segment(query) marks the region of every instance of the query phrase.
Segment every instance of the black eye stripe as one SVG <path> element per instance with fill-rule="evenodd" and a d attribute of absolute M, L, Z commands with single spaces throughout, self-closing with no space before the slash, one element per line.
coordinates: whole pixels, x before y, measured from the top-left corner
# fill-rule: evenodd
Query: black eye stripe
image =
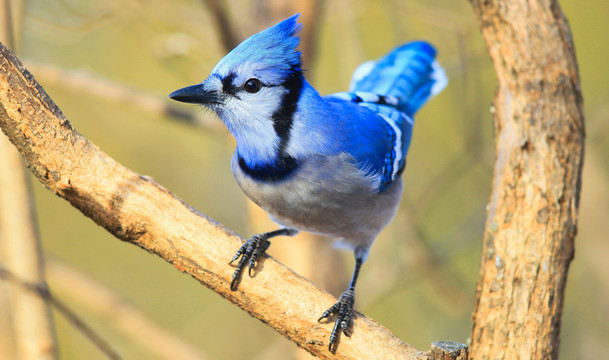
<path fill-rule="evenodd" d="M 250 80 L 256 78 L 250 78 L 244 83 L 240 86 L 233 85 L 233 82 L 236 77 L 236 74 L 231 72 L 223 78 L 217 75 L 215 75 L 222 83 L 222 88 L 223 92 L 239 99 L 242 98 L 236 94 L 242 91 L 248 92 L 246 88 L 246 83 Z M 260 81 L 261 89 L 264 87 L 280 87 L 284 85 L 283 83 L 275 84 L 267 84 L 257 79 L 256 80 Z M 259 92 L 260 90 L 256 91 Z"/>
<path fill-rule="evenodd" d="M 234 79 L 236 75 L 233 73 L 231 73 L 222 79 L 221 79 L 223 86 L 223 91 L 228 94 L 234 94 L 236 89 L 235 88 L 232 84 L 233 80 Z"/>

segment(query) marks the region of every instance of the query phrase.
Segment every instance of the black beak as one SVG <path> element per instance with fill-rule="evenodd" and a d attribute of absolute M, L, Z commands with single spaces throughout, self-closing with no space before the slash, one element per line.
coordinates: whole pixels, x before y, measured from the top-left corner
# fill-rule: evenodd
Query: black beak
<path fill-rule="evenodd" d="M 187 103 L 192 103 L 206 105 L 213 104 L 217 104 L 221 103 L 221 95 L 214 91 L 205 91 L 202 84 L 197 84 L 180 89 L 175 91 L 171 93 L 168 97 L 174 100 Z"/>

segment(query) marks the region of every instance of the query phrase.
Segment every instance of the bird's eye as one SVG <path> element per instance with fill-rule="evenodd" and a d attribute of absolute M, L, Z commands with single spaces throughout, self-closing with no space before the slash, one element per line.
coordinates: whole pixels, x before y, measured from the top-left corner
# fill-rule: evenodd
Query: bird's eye
<path fill-rule="evenodd" d="M 262 87 L 262 83 L 259 79 L 251 78 L 246 81 L 244 85 L 244 89 L 248 92 L 251 93 L 255 93 L 259 92 Z"/>

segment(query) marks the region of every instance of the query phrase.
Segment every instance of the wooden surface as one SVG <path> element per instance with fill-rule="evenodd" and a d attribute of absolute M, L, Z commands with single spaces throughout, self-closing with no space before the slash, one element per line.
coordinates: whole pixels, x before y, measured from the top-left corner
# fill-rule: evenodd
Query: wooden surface
<path fill-rule="evenodd" d="M 73 129 L 61 112 L 15 57 L 3 45 L 0 49 L 0 126 L 24 157 L 28 166 L 44 185 L 121 240 L 134 244 L 162 258 L 262 321 L 310 352 L 324 359 L 419 359 L 427 356 L 394 337 L 386 328 L 356 313 L 352 338 L 341 337 L 336 355 L 328 353 L 328 340 L 333 324 L 316 322 L 321 313 L 335 302 L 334 298 L 284 266 L 269 258 L 263 258 L 253 279 L 245 275 L 237 291 L 230 291 L 229 286 L 233 270 L 227 263 L 243 240 L 229 230 L 186 204 L 151 179 L 129 170 L 111 158 Z"/>
<path fill-rule="evenodd" d="M 568 24 L 556 0 L 471 0 L 498 77 L 498 85 L 493 107 L 496 142 L 496 161 L 492 194 L 489 203 L 473 323 L 471 352 L 474 359 L 554 359 L 558 357 L 559 334 L 567 273 L 574 250 L 584 145 L 584 126 L 579 78 L 574 49 Z"/>
<path fill-rule="evenodd" d="M 431 346 L 431 360 L 469 360 L 468 347 L 464 344 L 455 342 L 445 341 L 434 341 Z"/>

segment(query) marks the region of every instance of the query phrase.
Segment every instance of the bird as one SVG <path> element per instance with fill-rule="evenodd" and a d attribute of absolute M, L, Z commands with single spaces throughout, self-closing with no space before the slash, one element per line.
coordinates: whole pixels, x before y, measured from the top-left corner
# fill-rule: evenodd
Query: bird
<path fill-rule="evenodd" d="M 250 277 L 260 257 L 269 247 L 271 237 L 292 236 L 303 230 L 336 239 L 336 245 L 353 251 L 355 258 L 353 274 L 347 289 L 330 308 L 323 313 L 318 321 L 336 316 L 328 347 L 331 353 L 341 333 L 349 337 L 354 308 L 356 283 L 362 266 L 376 237 L 396 214 L 403 188 L 402 176 L 414 126 L 413 116 L 425 102 L 442 91 L 448 81 L 445 72 L 436 60 L 436 48 L 424 41 L 413 41 L 397 47 L 378 60 L 365 62 L 354 71 L 349 91 L 323 96 L 305 79 L 301 52 L 298 48 L 301 26 L 298 13 L 270 27 L 249 37 L 222 58 L 201 83 L 176 90 L 168 96 L 173 100 L 201 105 L 217 115 L 236 139 L 236 149 L 231 161 L 231 169 L 240 188 L 255 203 L 267 212 L 280 228 L 269 232 L 254 235 L 241 246 L 229 263 L 237 262 L 230 288 L 236 290 L 246 265 Z"/>

